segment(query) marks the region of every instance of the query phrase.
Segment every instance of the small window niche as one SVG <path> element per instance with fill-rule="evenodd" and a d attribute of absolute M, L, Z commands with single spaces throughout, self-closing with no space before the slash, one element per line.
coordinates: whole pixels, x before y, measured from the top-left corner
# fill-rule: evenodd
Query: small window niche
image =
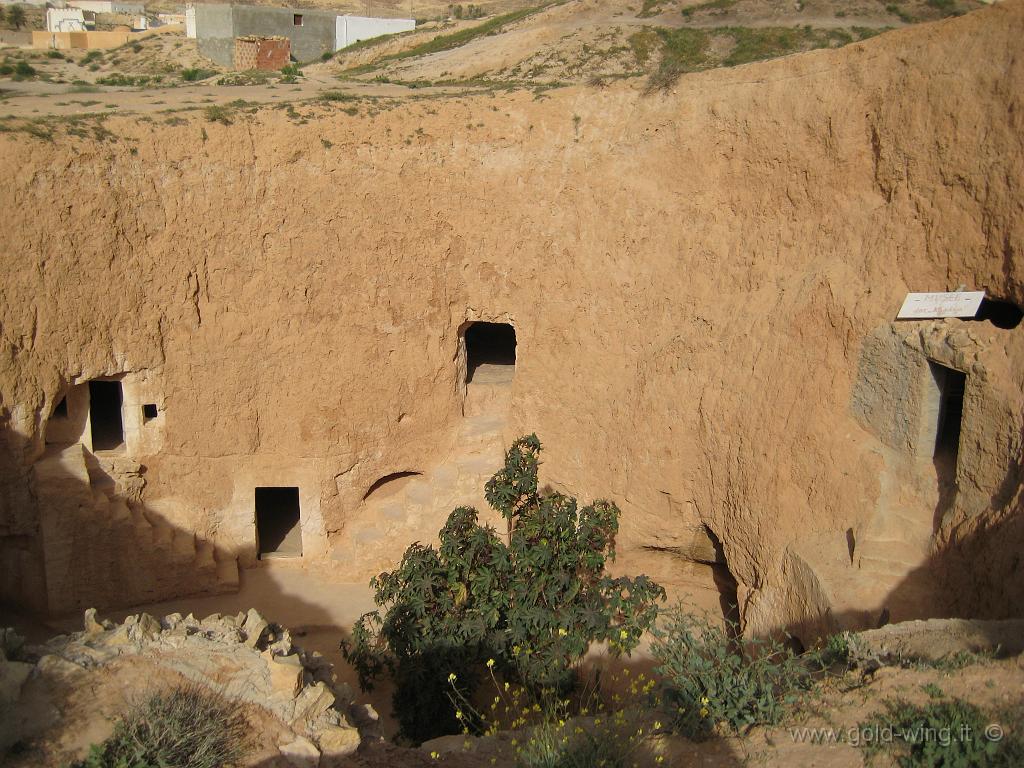
<path fill-rule="evenodd" d="M 93 450 L 114 450 L 124 446 L 124 432 L 122 416 L 122 386 L 120 381 L 94 380 L 89 382 L 90 415 Z"/>
<path fill-rule="evenodd" d="M 156 403 L 147 403 L 142 406 L 143 423 L 147 423 L 158 417 L 158 409 Z"/>
<path fill-rule="evenodd" d="M 257 549 L 259 559 L 302 557 L 301 521 L 299 491 L 298 487 L 256 487 L 255 492 L 255 514 Z"/>
<path fill-rule="evenodd" d="M 303 14 L 293 14 L 293 26 L 299 27 L 303 26 Z"/>
<path fill-rule="evenodd" d="M 464 330 L 464 338 L 466 354 L 466 382 L 493 384 L 510 383 L 514 377 L 517 344 L 515 330 L 512 325 L 505 323 L 473 322 Z"/>

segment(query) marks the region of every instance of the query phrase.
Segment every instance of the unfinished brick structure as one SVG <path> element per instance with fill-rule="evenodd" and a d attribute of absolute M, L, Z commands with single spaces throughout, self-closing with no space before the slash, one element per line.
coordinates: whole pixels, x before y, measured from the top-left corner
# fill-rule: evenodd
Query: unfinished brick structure
<path fill-rule="evenodd" d="M 290 61 L 290 41 L 287 37 L 275 36 L 271 37 L 249 36 L 235 37 L 234 60 L 234 69 L 241 71 L 248 70 L 261 70 L 274 71 L 279 70 L 288 65 Z"/>

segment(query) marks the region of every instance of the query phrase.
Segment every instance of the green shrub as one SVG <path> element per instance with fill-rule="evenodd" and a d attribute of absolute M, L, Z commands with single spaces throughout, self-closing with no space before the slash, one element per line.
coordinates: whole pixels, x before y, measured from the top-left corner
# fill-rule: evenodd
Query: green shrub
<path fill-rule="evenodd" d="M 72 768 L 163 768 L 168 765 L 177 768 L 220 768 L 238 763 L 245 753 L 249 738 L 248 724 L 237 705 L 198 685 L 183 685 L 153 694 L 140 705 L 133 708 L 115 727 L 111 736 L 102 744 L 92 746 L 89 754 L 84 760 L 73 764 Z"/>
<path fill-rule="evenodd" d="M 95 82 L 100 85 L 104 85 L 124 87 L 142 87 L 153 84 L 157 84 L 162 80 L 162 76 L 157 75 L 153 76 L 145 75 L 127 75 L 118 72 L 114 72 L 109 75 L 97 78 Z"/>
<path fill-rule="evenodd" d="M 565 691 L 573 684 L 573 668 L 593 641 L 608 641 L 612 654 L 631 651 L 657 615 L 656 601 L 664 599 L 664 590 L 644 576 L 613 579 L 604 574 L 605 564 L 613 558 L 619 511 L 614 504 L 601 500 L 579 509 L 575 499 L 559 494 L 541 495 L 536 484 L 540 441 L 533 435 L 516 440 L 506 454 L 505 465 L 485 486 L 485 500 L 507 520 L 504 542 L 492 527 L 479 525 L 477 510 L 463 506 L 453 511 L 440 533 L 440 549 L 416 543 L 409 547 L 396 571 L 383 573 L 371 581 L 377 605 L 384 609 L 363 615 L 354 627 L 351 643 L 342 642 L 343 655 L 356 668 L 364 691 L 387 669 L 397 682 L 393 705 L 404 736 L 416 742 L 461 729 L 449 699 L 449 683 L 457 680 L 461 692 L 472 696 L 486 660 L 539 696 L 543 691 Z"/>
<path fill-rule="evenodd" d="M 17 62 L 14 68 L 14 76 L 19 79 L 35 77 L 37 74 L 37 70 L 25 61 L 23 60 Z"/>
<path fill-rule="evenodd" d="M 658 33 L 662 40 L 661 59 L 658 69 L 650 76 L 649 85 L 651 89 L 664 89 L 670 87 L 682 74 L 706 68 L 709 64 L 707 50 L 710 38 L 707 32 L 700 29 L 681 28 L 676 30 L 659 29 Z"/>
<path fill-rule="evenodd" d="M 212 76 L 217 73 L 212 70 L 201 68 L 188 68 L 182 70 L 180 74 L 182 80 L 189 82 L 193 82 L 203 80 Z"/>
<path fill-rule="evenodd" d="M 231 125 L 233 121 L 234 110 L 228 106 L 224 105 L 212 105 L 204 108 L 204 115 L 206 120 L 210 122 L 218 122 L 224 125 Z"/>
<path fill-rule="evenodd" d="M 66 59 L 65 58 L 64 54 L 57 50 L 48 50 L 46 53 L 47 58 L 62 60 Z"/>
<path fill-rule="evenodd" d="M 1000 728 L 990 714 L 967 702 L 955 698 L 920 706 L 901 700 L 886 702 L 886 711 L 858 725 L 861 735 L 878 733 L 880 738 L 861 739 L 869 761 L 880 752 L 890 751 L 900 768 L 1007 768 L 1024 765 L 1024 743 L 1013 737 L 1005 737 L 1001 729 L 994 740 L 990 727 Z"/>
<path fill-rule="evenodd" d="M 7 11 L 7 23 L 18 31 L 27 23 L 27 17 L 24 9 L 17 5 L 12 5 Z"/>
<path fill-rule="evenodd" d="M 675 730 L 694 740 L 708 738 L 717 724 L 724 723 L 737 733 L 754 725 L 778 723 L 788 707 L 798 699 L 799 693 L 810 687 L 811 679 L 802 662 L 778 641 L 768 640 L 747 641 L 729 636 L 733 633 L 704 619 L 696 618 L 678 607 L 664 612 L 653 632 L 652 654 L 659 664 L 655 671 L 663 677 L 662 698 Z"/>
<path fill-rule="evenodd" d="M 286 76 L 296 77 L 302 75 L 300 66 L 296 63 L 291 63 L 286 65 L 280 70 L 282 75 Z"/>

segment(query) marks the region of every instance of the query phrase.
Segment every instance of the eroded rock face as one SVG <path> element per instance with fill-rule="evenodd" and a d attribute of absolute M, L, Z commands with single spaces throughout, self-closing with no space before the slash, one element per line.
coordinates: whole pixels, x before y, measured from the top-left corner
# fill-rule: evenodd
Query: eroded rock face
<path fill-rule="evenodd" d="M 27 661 L 0 660 L 0 707 L 5 707 L 4 746 L 22 738 L 30 750 L 36 742 L 52 757 L 68 744 L 63 724 L 93 732 L 99 742 L 112 725 L 101 705 L 93 712 L 78 712 L 61 697 L 112 685 L 111 680 L 121 679 L 123 688 L 149 694 L 172 679 L 196 682 L 244 705 L 258 707 L 273 719 L 277 749 L 285 759 L 300 761 L 308 768 L 325 756 L 324 765 L 357 749 L 361 737 L 346 715 L 354 697 L 348 686 L 337 682 L 330 664 L 317 653 L 309 654 L 292 644 L 287 629 L 267 622 L 254 610 L 235 616 L 212 615 L 202 620 L 173 614 L 159 620 L 145 613 L 128 617 L 121 625 L 97 621 L 93 609 L 85 613 L 85 631 L 58 637 L 22 652 Z M 123 711 L 126 695 L 122 692 L 113 709 Z M 39 711 L 51 712 L 51 719 L 40 722 Z M 88 742 L 72 745 L 81 750 Z M 33 687 L 25 692 L 28 679 Z"/>
<path fill-rule="evenodd" d="M 1006 2 L 962 18 L 880 36 L 863 44 L 682 78 L 671 93 L 643 96 L 626 87 L 561 90 L 538 102 L 529 94 L 459 99 L 436 111 L 414 102 L 356 118 L 313 106 L 305 125 L 271 109 L 229 126 L 190 121 L 176 128 L 111 119 L 121 144 L 57 143 L 0 135 L 0 205 L 29 212 L 5 230 L 0 318 L 8 361 L 0 370 L 4 438 L 0 554 L 5 597 L 28 601 L 46 590 L 33 465 L 44 451 L 44 423 L 69 384 L 129 372 L 160 407 L 159 442 L 138 442 L 145 486 L 130 491 L 169 523 L 249 562 L 255 554 L 252 495 L 256 486 L 299 487 L 304 557 L 323 556 L 374 482 L 392 473 L 430 467 L 448 448 L 464 402 L 458 330 L 468 319 L 512 322 L 518 342 L 508 436 L 535 431 L 546 445 L 541 479 L 585 498 L 607 496 L 623 507 L 620 549 L 653 561 L 685 548 L 703 528 L 719 539 L 750 631 L 796 628 L 808 638 L 839 626 L 872 624 L 887 613 L 1008 615 L 1019 610 L 1024 586 L 1012 536 L 1021 524 L 1024 331 L 958 321 L 892 323 L 907 290 L 952 290 L 963 284 L 1024 306 L 1022 106 L 1024 3 Z M 929 358 L 966 372 L 962 455 L 950 478 L 939 478 L 911 407 Z"/>

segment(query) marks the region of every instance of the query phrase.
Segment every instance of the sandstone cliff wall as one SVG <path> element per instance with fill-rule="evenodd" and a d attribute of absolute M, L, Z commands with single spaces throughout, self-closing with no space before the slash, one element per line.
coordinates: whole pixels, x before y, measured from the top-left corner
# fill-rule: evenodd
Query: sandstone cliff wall
<path fill-rule="evenodd" d="M 1013 613 L 1022 595 L 1020 569 L 1007 541 L 985 536 L 992 524 L 1019 526 L 1024 377 L 1024 331 L 960 321 L 891 324 L 906 291 L 972 288 L 1024 305 L 1024 103 L 1024 2 L 1007 2 L 956 20 L 921 26 L 848 47 L 685 77 L 669 94 L 644 96 L 626 87 L 407 102 L 368 116 L 309 106 L 305 125 L 271 109 L 221 126 L 196 117 L 177 127 L 113 118 L 107 126 L 126 138 L 117 144 L 0 135 L 0 205 L 13 216 L 2 237 L 0 394 L 7 444 L 2 467 L 5 579 L 26 578 L 38 513 L 30 465 L 41 455 L 44 420 L 70 382 L 140 371 L 160 394 L 165 420 L 161 449 L 144 457 L 144 496 L 166 519 L 246 558 L 253 556 L 251 493 L 255 485 L 301 485 L 306 554 L 320 556 L 370 486 L 385 474 L 426 468 L 446 451 L 451 425 L 462 416 L 457 331 L 466 320 L 511 318 L 519 341 L 510 432 L 536 431 L 546 446 L 543 479 L 584 495 L 613 497 L 624 509 L 621 548 L 651 559 L 685 546 L 702 523 L 721 540 L 749 628 L 822 628 L 838 621 L 842 584 L 855 577 L 857 537 L 892 505 L 935 519 L 927 578 L 967 569 L 935 612 Z M 972 365 L 955 496 L 934 499 L 937 483 L 931 461 L 911 461 L 855 403 L 867 340 L 893 332 L 913 355 Z M 942 555 L 946 543 L 970 558 Z"/>

